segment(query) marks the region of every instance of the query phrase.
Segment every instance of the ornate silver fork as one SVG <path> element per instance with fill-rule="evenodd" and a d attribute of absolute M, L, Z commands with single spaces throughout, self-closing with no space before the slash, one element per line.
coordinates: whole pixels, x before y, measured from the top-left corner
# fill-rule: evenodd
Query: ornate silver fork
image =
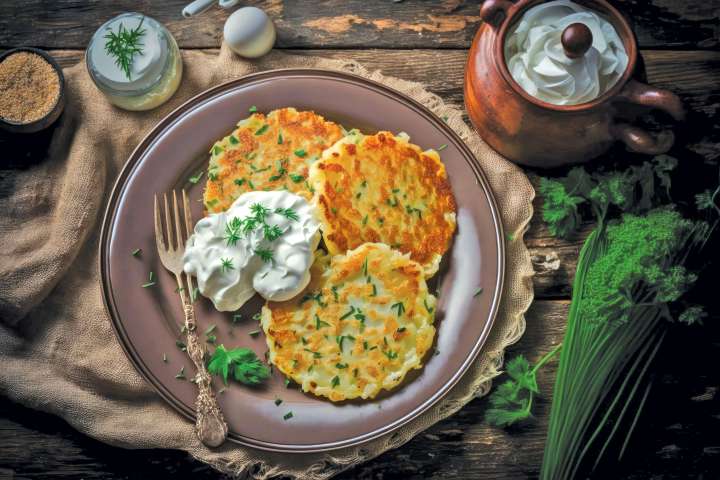
<path fill-rule="evenodd" d="M 154 199 L 155 237 L 158 253 L 163 266 L 175 275 L 182 304 L 184 310 L 187 351 L 197 370 L 195 382 L 198 388 L 198 395 L 196 401 L 196 432 L 201 441 L 208 447 L 216 447 L 222 444 L 227 436 L 228 428 L 212 388 L 210 375 L 205 367 L 204 358 L 205 349 L 197 334 L 191 295 L 193 288 L 192 276 L 183 273 L 183 258 L 185 241 L 192 233 L 192 221 L 187 194 L 182 190 L 183 209 L 181 217 L 175 190 L 172 190 L 172 212 L 169 207 L 167 194 L 163 194 L 163 214 L 162 216 L 157 194 Z M 166 227 L 164 233 L 162 218 L 164 218 Z M 183 275 L 186 279 L 187 287 L 183 284 Z"/>

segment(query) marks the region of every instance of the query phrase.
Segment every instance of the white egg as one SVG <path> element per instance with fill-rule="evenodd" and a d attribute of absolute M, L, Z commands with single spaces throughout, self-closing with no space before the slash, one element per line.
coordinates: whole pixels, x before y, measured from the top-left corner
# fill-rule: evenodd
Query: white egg
<path fill-rule="evenodd" d="M 264 55 L 272 49 L 276 38 L 276 31 L 272 21 L 263 10 L 255 7 L 245 7 L 239 9 L 231 14 L 226 21 L 223 32 L 225 42 L 238 55 L 248 58 L 256 58 Z"/>

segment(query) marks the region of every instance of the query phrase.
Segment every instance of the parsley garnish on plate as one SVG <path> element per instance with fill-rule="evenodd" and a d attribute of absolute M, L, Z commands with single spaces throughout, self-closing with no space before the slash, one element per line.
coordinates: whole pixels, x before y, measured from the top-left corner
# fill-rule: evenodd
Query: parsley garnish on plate
<path fill-rule="evenodd" d="M 228 377 L 231 374 L 236 381 L 249 385 L 256 385 L 270 377 L 270 370 L 268 366 L 261 362 L 253 351 L 247 348 L 237 348 L 228 350 L 221 344 L 215 350 L 208 364 L 208 372 L 222 377 L 226 385 Z"/>
<path fill-rule="evenodd" d="M 268 124 L 264 124 L 264 125 L 259 128 L 259 129 L 255 131 L 254 135 L 258 136 L 263 134 L 264 133 L 268 130 L 269 126 Z"/>

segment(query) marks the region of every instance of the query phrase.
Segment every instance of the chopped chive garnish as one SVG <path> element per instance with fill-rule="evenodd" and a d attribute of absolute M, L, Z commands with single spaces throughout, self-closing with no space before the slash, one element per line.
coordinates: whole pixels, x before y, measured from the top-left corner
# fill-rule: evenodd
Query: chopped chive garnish
<path fill-rule="evenodd" d="M 274 402 L 276 406 L 280 406 L 278 405 L 282 404 L 283 400 L 282 399 L 278 397 L 279 398 L 276 398 Z"/>
<path fill-rule="evenodd" d="M 191 293 L 191 302 L 193 302 L 194 303 L 197 298 L 199 294 L 199 288 L 197 287 L 195 287 Z"/>
<path fill-rule="evenodd" d="M 193 184 L 197 184 L 200 180 L 204 173 L 204 171 L 201 171 L 196 174 L 197 175 L 191 176 L 188 180 L 189 182 Z"/>
<path fill-rule="evenodd" d="M 331 325 L 330 324 L 321 320 L 317 314 L 315 314 L 316 330 L 318 330 L 322 327 L 328 327 Z"/>
<path fill-rule="evenodd" d="M 186 380 L 184 365 L 179 372 L 175 376 L 176 379 Z"/>
<path fill-rule="evenodd" d="M 233 314 L 232 319 L 232 323 L 235 324 L 239 322 L 242 318 L 242 315 L 240 314 Z"/>
<path fill-rule="evenodd" d="M 214 145 L 212 151 L 213 155 L 217 155 L 223 152 L 225 150 L 219 145 Z"/>
<path fill-rule="evenodd" d="M 389 360 L 393 360 L 397 358 L 399 353 L 391 351 L 385 351 L 387 352 L 383 352 L 388 358 Z"/>
<path fill-rule="evenodd" d="M 302 175 L 298 174 L 290 174 L 289 176 L 291 180 L 295 183 L 299 183 L 303 181 L 306 178 Z"/>
<path fill-rule="evenodd" d="M 361 184 L 362 187 L 367 187 L 367 182 L 368 181 L 364 180 L 363 181 Z"/>
<path fill-rule="evenodd" d="M 353 371 L 353 376 L 356 377 L 358 376 L 358 370 L 356 367 Z"/>
<path fill-rule="evenodd" d="M 295 155 L 301 158 L 305 157 L 307 154 L 307 152 L 303 149 L 298 149 L 294 151 L 294 153 Z"/>
<path fill-rule="evenodd" d="M 434 309 L 427 304 L 427 299 L 426 297 L 423 301 L 425 307 L 428 312 L 429 313 L 433 313 Z"/>
<path fill-rule="evenodd" d="M 374 297 L 377 296 L 377 289 L 375 284 L 373 282 L 372 287 L 372 294 L 370 296 Z"/>
<path fill-rule="evenodd" d="M 168 361 L 167 354 L 165 353 L 163 353 L 163 357 L 162 358 L 164 363 L 167 363 Z"/>
<path fill-rule="evenodd" d="M 240 179 L 236 179 L 234 180 L 234 184 L 239 185 L 237 186 L 242 186 L 246 181 L 245 177 Z"/>
<path fill-rule="evenodd" d="M 255 313 L 252 318 L 255 321 L 260 321 L 261 317 L 261 315 L 258 311 L 258 313 Z"/>
<path fill-rule="evenodd" d="M 355 313 L 355 308 L 354 306 L 350 306 L 350 310 L 342 316 L 341 315 L 340 320 L 343 320 L 347 318 Z"/>
<path fill-rule="evenodd" d="M 187 351 L 187 347 L 185 343 L 181 341 L 177 340 L 179 341 L 176 341 L 176 345 L 178 348 L 179 349 L 184 352 Z"/>
<path fill-rule="evenodd" d="M 142 284 L 142 288 L 148 288 L 153 286 L 157 284 L 155 283 L 157 282 L 152 281 Z"/>
<path fill-rule="evenodd" d="M 336 376 L 332 379 L 331 384 L 332 388 L 333 388 L 337 387 L 340 383 L 340 380 L 338 376 Z"/>
<path fill-rule="evenodd" d="M 216 329 L 216 325 L 213 324 L 205 330 L 204 334 L 207 336 L 211 335 Z"/>
<path fill-rule="evenodd" d="M 441 151 L 448 147 L 447 143 L 442 145 L 437 148 L 437 151 Z"/>
<path fill-rule="evenodd" d="M 304 338 L 306 337 L 301 337 L 302 344 L 305 345 L 308 343 L 306 339 Z"/>
<path fill-rule="evenodd" d="M 135 257 L 139 257 L 142 251 L 140 248 L 137 248 L 131 252 L 132 256 Z"/>
<path fill-rule="evenodd" d="M 322 358 L 322 354 L 320 352 L 316 352 L 311 350 L 307 348 L 304 348 L 303 350 L 312 354 L 314 358 Z"/>
<path fill-rule="evenodd" d="M 250 112 L 248 113 L 256 113 L 257 111 L 257 107 L 254 105 L 250 107 L 248 111 Z"/>
<path fill-rule="evenodd" d="M 368 343 L 367 341 L 363 341 L 363 346 L 364 350 L 368 350 Z"/>
<path fill-rule="evenodd" d="M 229 138 L 229 143 L 233 145 L 237 145 L 239 142 L 239 141 L 234 135 L 230 135 Z"/>
<path fill-rule="evenodd" d="M 402 326 L 404 327 L 399 327 L 397 330 L 398 333 L 402 333 L 402 332 L 406 331 L 406 327 Z"/>
<path fill-rule="evenodd" d="M 403 303 L 401 302 L 399 302 L 392 305 L 391 304 L 391 309 L 397 309 L 397 314 L 399 318 L 405 311 L 405 308 Z"/>
<path fill-rule="evenodd" d="M 364 261 L 362 269 L 363 269 L 363 275 L 366 276 L 368 275 L 368 258 L 366 257 Z"/>
<path fill-rule="evenodd" d="M 348 364 L 346 362 L 345 364 L 341 363 L 336 363 L 336 368 L 340 369 L 344 369 L 348 368 Z"/>
<path fill-rule="evenodd" d="M 206 342 L 214 345 L 217 341 L 217 336 L 212 334 L 207 336 Z"/>
<path fill-rule="evenodd" d="M 474 297 L 476 297 L 483 293 L 483 288 L 481 287 L 477 289 L 473 296 Z"/>
<path fill-rule="evenodd" d="M 289 388 L 291 382 L 289 378 L 285 378 L 284 381 L 284 386 L 287 388 Z"/>
<path fill-rule="evenodd" d="M 260 334 L 260 330 L 254 330 L 247 333 L 252 337 L 256 337 Z"/>
<path fill-rule="evenodd" d="M 283 137 L 281 131 L 278 135 L 277 144 L 283 144 Z"/>
<path fill-rule="evenodd" d="M 288 420 L 292 418 L 293 418 L 293 413 L 292 411 L 288 411 L 283 417 L 284 420 Z"/>
<path fill-rule="evenodd" d="M 365 216 L 362 221 L 362 224 L 365 225 L 367 224 L 368 219 L 368 215 L 365 215 Z"/>
<path fill-rule="evenodd" d="M 261 135 L 267 131 L 269 127 L 269 125 L 267 124 L 265 124 L 259 128 L 254 134 L 257 136 Z"/>

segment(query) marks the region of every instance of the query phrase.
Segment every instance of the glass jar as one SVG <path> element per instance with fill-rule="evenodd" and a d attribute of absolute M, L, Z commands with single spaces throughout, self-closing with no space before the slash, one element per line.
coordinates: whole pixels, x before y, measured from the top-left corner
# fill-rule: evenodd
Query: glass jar
<path fill-rule="evenodd" d="M 92 37 L 85 56 L 87 69 L 95 84 L 111 103 L 126 110 L 140 111 L 152 109 L 164 103 L 175 93 L 181 81 L 183 68 L 181 55 L 175 39 L 163 25 L 151 18 L 138 13 L 133 12 L 118 15 L 101 26 Z M 122 31 L 139 33 L 138 46 L 140 51 L 132 55 L 131 60 L 125 69 L 119 62 L 117 56 L 108 52 L 107 46 L 111 32 L 117 34 Z"/>

